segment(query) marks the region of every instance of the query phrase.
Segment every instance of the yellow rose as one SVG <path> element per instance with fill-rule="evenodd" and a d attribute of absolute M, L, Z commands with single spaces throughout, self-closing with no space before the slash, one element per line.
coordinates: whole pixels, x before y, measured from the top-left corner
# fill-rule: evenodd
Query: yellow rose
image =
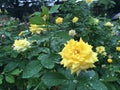
<path fill-rule="evenodd" d="M 78 17 L 74 17 L 72 20 L 73 23 L 76 23 L 78 21 Z"/>
<path fill-rule="evenodd" d="M 110 58 L 108 58 L 107 61 L 108 63 L 112 63 L 113 60 Z"/>
<path fill-rule="evenodd" d="M 76 31 L 74 30 L 70 30 L 69 33 L 69 35 L 73 37 L 74 36 L 76 35 Z"/>
<path fill-rule="evenodd" d="M 120 51 L 120 47 L 116 47 L 116 50 L 119 51 Z"/>
<path fill-rule="evenodd" d="M 63 18 L 61 17 L 59 17 L 55 20 L 56 24 L 62 24 L 63 20 Z"/>
<path fill-rule="evenodd" d="M 14 48 L 12 49 L 19 51 L 17 52 L 22 52 L 26 50 L 28 49 L 26 48 L 30 48 L 30 42 L 26 40 L 28 39 L 22 39 L 24 40 L 15 40 L 14 45 L 13 43 Z"/>
<path fill-rule="evenodd" d="M 86 4 L 87 3 L 89 4 L 93 2 L 93 0 L 86 0 Z"/>
<path fill-rule="evenodd" d="M 115 26 L 110 22 L 108 22 L 104 24 L 104 26 L 111 27 Z"/>
<path fill-rule="evenodd" d="M 98 61 L 97 57 L 97 53 L 93 52 L 92 50 L 92 46 L 87 43 L 85 43 L 81 38 L 79 42 L 72 39 L 71 40 L 66 43 L 68 44 L 65 44 L 65 46 L 61 52 L 59 54 L 61 55 L 62 59 L 63 60 L 59 63 L 62 65 L 65 65 L 63 66 L 71 70 L 71 73 L 77 73 L 77 75 L 79 74 L 81 70 L 87 70 L 87 69 L 95 67 L 94 63 Z"/>
<path fill-rule="evenodd" d="M 99 46 L 97 47 L 96 48 L 96 52 L 101 54 L 105 52 L 105 47 L 103 46 Z"/>
<path fill-rule="evenodd" d="M 31 24 L 29 28 L 31 29 L 29 30 L 33 33 L 31 34 L 39 34 L 44 31 L 46 30 L 45 25 L 41 25 Z"/>

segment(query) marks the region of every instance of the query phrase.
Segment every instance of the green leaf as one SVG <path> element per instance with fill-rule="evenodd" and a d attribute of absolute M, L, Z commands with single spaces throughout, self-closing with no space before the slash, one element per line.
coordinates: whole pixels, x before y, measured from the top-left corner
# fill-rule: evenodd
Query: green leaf
<path fill-rule="evenodd" d="M 43 47 L 39 49 L 42 51 L 40 52 L 50 54 L 50 49 L 46 47 Z"/>
<path fill-rule="evenodd" d="M 42 81 L 38 83 L 38 85 L 33 89 L 36 90 L 46 90 L 47 87 Z"/>
<path fill-rule="evenodd" d="M 68 32 L 64 31 L 58 31 L 57 33 L 56 31 L 51 39 L 50 44 L 51 52 L 56 52 L 57 53 L 61 51 L 61 49 L 66 42 L 72 38 L 68 35 Z"/>
<path fill-rule="evenodd" d="M 103 81 L 107 82 L 111 82 L 119 80 L 117 79 L 119 78 L 112 76 L 107 77 L 103 78 Z"/>
<path fill-rule="evenodd" d="M 41 38 L 38 40 L 38 44 L 40 44 L 44 42 L 48 42 L 50 37 L 51 36 L 38 36 Z"/>
<path fill-rule="evenodd" d="M 27 90 L 30 90 L 30 88 L 35 87 L 40 83 L 40 80 L 37 78 L 30 78 L 29 80 L 28 78 L 27 85 Z M 33 88 L 32 90 L 34 90 Z M 41 89 L 40 88 L 40 90 L 41 90 Z"/>
<path fill-rule="evenodd" d="M 11 57 L 16 58 L 17 58 L 18 54 L 18 52 L 14 50 L 12 51 L 11 52 Z"/>
<path fill-rule="evenodd" d="M 19 63 L 11 62 L 7 64 L 4 69 L 4 72 L 8 72 L 13 70 L 19 65 L 17 64 Z"/>
<path fill-rule="evenodd" d="M 44 83 L 48 86 L 54 86 L 62 84 L 64 84 L 64 83 L 66 80 L 66 78 L 63 74 L 55 72 L 47 72 L 49 73 L 45 73 L 42 78 L 41 78 Z"/>
<path fill-rule="evenodd" d="M 11 74 L 14 75 L 19 75 L 22 71 L 18 69 L 16 69 L 12 71 Z"/>
<path fill-rule="evenodd" d="M 63 39 L 67 41 L 67 40 L 71 39 L 71 38 L 68 33 L 68 32 L 61 30 L 63 31 L 59 31 L 54 34 L 54 36 L 63 38 Z"/>
<path fill-rule="evenodd" d="M 108 90 L 117 90 L 116 83 L 115 84 L 111 83 L 105 82 L 106 87 L 107 85 Z"/>
<path fill-rule="evenodd" d="M 79 82 L 77 86 L 77 90 L 107 90 L 107 87 L 101 82 L 100 81 L 99 79 L 98 81 L 98 75 L 94 72 L 96 71 L 90 70 L 92 71 L 85 71 L 81 72 L 77 78 L 77 79 Z"/>
<path fill-rule="evenodd" d="M 4 75 L 0 75 L 0 84 L 2 84 L 3 76 Z"/>
<path fill-rule="evenodd" d="M 30 22 L 31 24 L 35 24 L 39 25 L 44 24 L 44 22 L 42 18 L 40 17 L 42 16 L 37 16 L 39 15 L 35 16 L 34 16 L 30 18 Z"/>
<path fill-rule="evenodd" d="M 40 61 L 32 61 L 29 63 L 28 64 L 24 70 L 23 69 L 23 73 L 22 77 L 24 78 L 28 78 L 32 77 L 38 73 L 42 68 Z"/>
<path fill-rule="evenodd" d="M 5 80 L 9 83 L 14 83 L 15 82 L 15 78 L 11 75 L 5 75 Z"/>
<path fill-rule="evenodd" d="M 70 81 L 70 79 L 73 80 L 75 79 L 74 75 L 75 77 L 75 74 L 71 74 L 71 71 L 69 69 L 65 69 L 64 67 L 64 69 L 60 67 L 58 68 L 57 69 L 58 72 L 63 74 L 63 76 L 64 74 L 66 78 L 67 77 Z"/>
<path fill-rule="evenodd" d="M 41 63 L 45 68 L 52 69 L 54 66 L 54 62 L 52 58 L 51 58 L 49 54 L 40 54 L 38 58 L 41 62 Z"/>
<path fill-rule="evenodd" d="M 60 90 L 77 90 L 75 89 L 76 87 L 76 83 L 74 83 L 74 80 L 67 80 L 67 84 L 63 83 L 66 85 L 62 85 L 59 89 Z"/>
<path fill-rule="evenodd" d="M 32 36 L 28 38 L 31 40 L 39 40 L 40 38 L 40 36 L 38 35 L 32 35 Z"/>
<path fill-rule="evenodd" d="M 43 6 L 42 7 L 42 11 L 43 15 L 48 15 L 48 11 L 49 11 L 47 7 Z"/>
<path fill-rule="evenodd" d="M 2 66 L 4 64 L 0 62 L 0 66 Z"/>
<path fill-rule="evenodd" d="M 49 15 L 50 14 L 58 12 L 58 7 L 59 9 L 60 5 L 55 5 L 51 7 L 49 11 Z"/>
<path fill-rule="evenodd" d="M 89 82 L 90 86 L 94 89 L 92 90 L 108 90 L 106 86 L 101 82 L 98 80 L 93 80 Z"/>
<path fill-rule="evenodd" d="M 37 15 L 41 15 L 41 13 L 39 12 L 34 12 L 31 16 L 31 17 Z"/>
<path fill-rule="evenodd" d="M 37 44 L 35 47 L 31 47 L 30 49 L 30 53 L 28 53 L 28 59 L 30 59 L 31 61 L 32 57 L 38 56 L 41 51 L 40 48 L 38 48 Z"/>
<path fill-rule="evenodd" d="M 94 90 L 94 89 L 90 87 L 88 83 L 87 83 L 80 85 L 80 83 L 77 87 L 77 90 Z"/>
<path fill-rule="evenodd" d="M 89 70 L 91 71 L 85 71 L 81 72 L 77 78 L 79 80 L 84 79 L 89 80 L 87 81 L 94 79 L 92 80 L 97 79 L 98 79 L 98 75 L 96 74 L 94 70 Z"/>

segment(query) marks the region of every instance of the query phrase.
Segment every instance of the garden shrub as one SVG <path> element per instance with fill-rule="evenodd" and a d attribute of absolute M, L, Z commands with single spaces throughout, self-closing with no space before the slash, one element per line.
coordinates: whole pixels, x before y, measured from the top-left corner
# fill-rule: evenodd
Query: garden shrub
<path fill-rule="evenodd" d="M 91 6 L 94 2 L 92 0 L 84 1 L 76 3 L 75 0 L 71 0 L 60 5 L 54 5 L 53 7 L 49 8 L 43 5 L 40 12 L 36 12 L 31 15 L 29 19 L 29 24 L 19 24 L 19 21 L 15 20 L 5 22 L 0 29 L 1 38 L 0 41 L 1 42 L 0 49 L 0 89 L 3 90 L 117 90 L 120 86 L 119 78 L 120 76 L 120 61 L 119 63 L 120 55 L 120 31 L 119 20 L 111 23 L 111 20 L 105 17 L 97 17 L 93 16 L 91 11 Z"/>

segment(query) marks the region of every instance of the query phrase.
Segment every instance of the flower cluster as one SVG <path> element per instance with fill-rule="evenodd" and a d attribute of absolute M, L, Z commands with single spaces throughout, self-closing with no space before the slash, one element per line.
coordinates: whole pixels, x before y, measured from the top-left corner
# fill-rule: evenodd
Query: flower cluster
<path fill-rule="evenodd" d="M 28 40 L 27 42 L 27 39 L 22 39 L 24 40 L 15 40 L 14 45 L 13 43 L 14 48 L 12 49 L 19 51 L 17 52 L 22 52 L 28 49 L 28 47 L 29 49 L 31 44 Z"/>
<path fill-rule="evenodd" d="M 80 74 L 78 73 L 82 70 L 87 70 L 87 69 L 95 67 L 94 63 L 98 61 L 97 57 L 97 53 L 93 52 L 92 50 L 92 46 L 87 43 L 85 43 L 81 38 L 79 42 L 72 39 L 71 40 L 66 43 L 68 44 L 65 44 L 65 46 L 61 52 L 59 53 L 62 57 L 62 61 L 59 63 L 62 65 L 64 65 L 64 67 L 69 68 L 71 71 L 71 73 L 75 73 Z"/>

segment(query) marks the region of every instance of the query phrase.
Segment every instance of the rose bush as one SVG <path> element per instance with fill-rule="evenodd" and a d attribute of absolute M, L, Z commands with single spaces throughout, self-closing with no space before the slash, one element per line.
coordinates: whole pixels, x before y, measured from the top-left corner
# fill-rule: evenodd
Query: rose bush
<path fill-rule="evenodd" d="M 24 23 L 20 25 L 18 20 L 10 20 L 6 22 L 1 22 L 3 26 L 0 29 L 0 88 L 2 90 L 117 90 L 120 86 L 120 61 L 119 63 L 120 57 L 120 51 L 119 53 L 120 41 L 119 20 L 117 21 L 111 22 L 111 20 L 105 17 L 96 17 L 92 15 L 91 11 L 91 7 L 94 2 L 91 2 L 94 0 L 85 0 L 77 2 L 74 0 L 70 0 L 60 5 L 55 5 L 50 8 L 42 6 L 42 12 L 36 12 L 31 15 L 29 19 L 29 24 Z"/>

